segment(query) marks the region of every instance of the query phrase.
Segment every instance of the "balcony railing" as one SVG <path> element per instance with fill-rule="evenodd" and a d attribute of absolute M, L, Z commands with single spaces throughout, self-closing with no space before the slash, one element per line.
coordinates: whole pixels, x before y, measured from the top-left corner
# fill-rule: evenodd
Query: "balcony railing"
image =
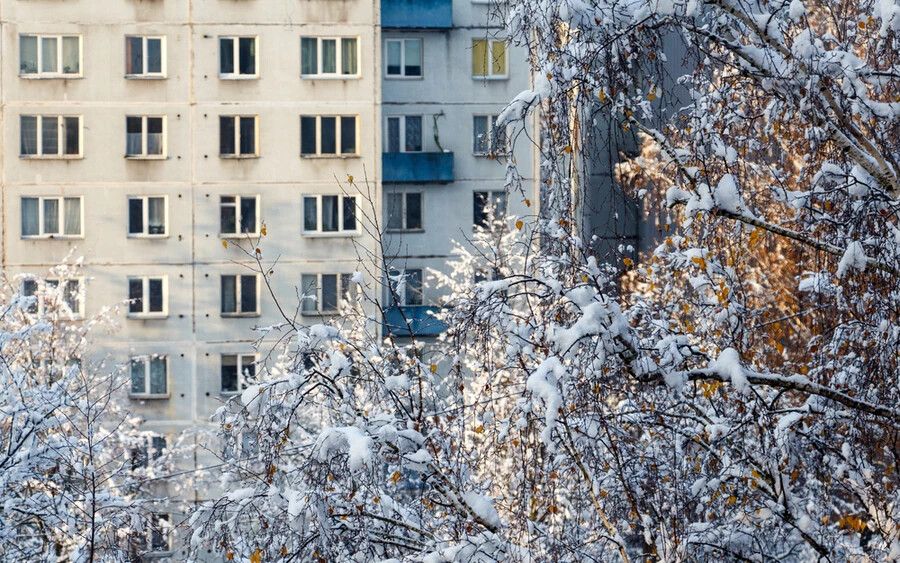
<path fill-rule="evenodd" d="M 437 307 L 421 306 L 407 306 L 399 307 L 395 306 L 385 310 L 383 322 L 385 334 L 391 334 L 395 336 L 437 336 L 446 330 L 446 324 L 431 315 L 439 310 Z"/>
<path fill-rule="evenodd" d="M 452 27 L 452 0 L 381 0 L 381 7 L 382 27 L 386 28 L 425 29 L 448 29 Z"/>
<path fill-rule="evenodd" d="M 383 182 L 388 183 L 448 183 L 454 181 L 454 158 L 452 152 L 428 152 L 410 153 L 397 152 L 393 153 L 383 153 Z"/>

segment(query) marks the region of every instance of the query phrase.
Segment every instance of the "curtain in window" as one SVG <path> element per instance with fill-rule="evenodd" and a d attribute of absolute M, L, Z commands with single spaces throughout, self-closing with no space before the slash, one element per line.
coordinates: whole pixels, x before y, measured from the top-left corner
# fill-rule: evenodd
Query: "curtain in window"
<path fill-rule="evenodd" d="M 314 313 L 317 309 L 317 276 L 314 274 L 302 274 L 301 278 L 302 302 L 302 312 L 307 313 Z"/>
<path fill-rule="evenodd" d="M 422 116 L 405 116 L 405 150 L 408 152 L 420 152 L 422 149 Z"/>
<path fill-rule="evenodd" d="M 141 37 L 126 37 L 126 74 L 143 74 L 143 41 Z"/>
<path fill-rule="evenodd" d="M 19 71 L 23 74 L 33 74 L 38 72 L 38 38 L 34 36 L 21 35 L 20 38 L 20 66 Z"/>
<path fill-rule="evenodd" d="M 488 73 L 488 55 L 487 40 L 473 40 L 472 45 L 472 76 L 486 76 Z"/>
<path fill-rule="evenodd" d="M 233 196 L 222 196 L 220 202 L 220 232 L 223 233 L 232 234 L 237 233 L 237 219 L 236 217 L 237 209 L 235 201 L 237 197 Z"/>
<path fill-rule="evenodd" d="M 74 314 L 80 313 L 79 288 L 80 285 L 78 280 L 68 280 L 64 288 L 63 298 L 70 311 Z"/>
<path fill-rule="evenodd" d="M 140 155 L 143 153 L 142 146 L 142 117 L 126 117 L 126 155 Z"/>
<path fill-rule="evenodd" d="M 41 37 L 42 65 L 41 72 L 54 73 L 58 72 L 57 47 L 57 37 Z"/>
<path fill-rule="evenodd" d="M 64 235 L 82 235 L 81 214 L 81 202 L 80 198 L 65 198 L 64 203 Z"/>
<path fill-rule="evenodd" d="M 62 37 L 63 57 L 62 63 L 63 65 L 63 73 L 70 74 L 78 74 L 80 71 L 80 51 L 79 46 L 80 42 L 80 38 L 76 36 Z"/>
<path fill-rule="evenodd" d="M 221 313 L 233 313 L 237 312 L 236 291 L 236 276 L 221 276 Z"/>
<path fill-rule="evenodd" d="M 45 155 L 55 155 L 59 154 L 59 124 L 57 116 L 42 116 L 41 120 L 41 152 Z"/>
<path fill-rule="evenodd" d="M 165 394 L 167 390 L 166 358 L 154 358 L 150 360 L 150 394 Z"/>
<path fill-rule="evenodd" d="M 327 232 L 333 232 L 338 230 L 338 213 L 339 215 L 337 196 L 324 196 L 321 198 L 322 206 L 322 231 Z"/>
<path fill-rule="evenodd" d="M 341 73 L 347 75 L 353 75 L 357 74 L 357 38 L 341 38 L 341 52 L 342 64 Z"/>
<path fill-rule="evenodd" d="M 403 193 L 388 193 L 387 228 L 390 230 L 403 230 Z"/>
<path fill-rule="evenodd" d="M 162 73 L 162 39 L 158 38 L 149 38 L 146 43 L 147 45 L 147 73 Z"/>
<path fill-rule="evenodd" d="M 318 50 L 318 42 L 317 38 L 311 37 L 301 37 L 301 74 L 306 75 L 312 75 L 317 74 Z"/>
<path fill-rule="evenodd" d="M 130 364 L 131 382 L 131 393 L 136 394 L 142 394 L 146 392 L 145 387 L 145 362 L 139 359 L 132 359 Z"/>
<path fill-rule="evenodd" d="M 337 52 L 337 41 L 334 39 L 324 39 L 321 41 L 322 51 L 322 73 L 327 74 L 333 74 L 337 72 Z"/>
<path fill-rule="evenodd" d="M 317 198 L 313 197 L 304 197 L 304 219 L 303 230 L 308 231 L 316 231 L 318 226 L 318 221 Z"/>
<path fill-rule="evenodd" d="M 393 153 L 400 152 L 400 117 L 389 117 L 387 120 L 387 152 Z"/>
<path fill-rule="evenodd" d="M 38 153 L 37 148 L 37 116 L 23 116 L 20 116 L 20 133 L 21 147 L 20 151 L 22 155 L 35 155 Z"/>
<path fill-rule="evenodd" d="M 38 198 L 21 198 L 21 214 L 22 236 L 35 236 L 40 234 L 39 223 L 39 202 Z"/>
<path fill-rule="evenodd" d="M 506 71 L 505 43 L 501 41 L 493 41 L 492 44 L 491 54 L 492 58 L 492 75 L 504 75 Z"/>
<path fill-rule="evenodd" d="M 59 234 L 59 199 L 43 199 L 44 215 L 44 234 Z"/>
<path fill-rule="evenodd" d="M 162 117 L 147 117 L 147 127 L 148 131 L 147 136 L 147 155 L 163 155 L 163 123 L 164 121 Z"/>
<path fill-rule="evenodd" d="M 402 62 L 401 57 L 401 50 L 403 43 L 402 41 L 387 41 L 386 54 L 387 75 L 393 76 L 396 75 L 401 75 L 401 66 Z"/>
<path fill-rule="evenodd" d="M 419 40 L 406 40 L 404 43 L 405 56 L 404 73 L 407 76 L 422 76 L 422 42 Z"/>
<path fill-rule="evenodd" d="M 147 200 L 149 208 L 148 211 L 149 234 L 165 234 L 165 199 L 161 197 L 152 197 Z"/>

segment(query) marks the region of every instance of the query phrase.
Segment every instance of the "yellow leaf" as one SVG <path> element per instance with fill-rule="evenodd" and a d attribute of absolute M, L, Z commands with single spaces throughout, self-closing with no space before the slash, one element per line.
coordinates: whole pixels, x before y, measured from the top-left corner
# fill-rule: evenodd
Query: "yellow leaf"
<path fill-rule="evenodd" d="M 582 281 L 583 283 L 587 283 L 588 281 L 588 277 L 586 275 L 582 275 Z"/>
<path fill-rule="evenodd" d="M 516 228 L 520 231 L 523 227 L 523 223 L 521 220 L 517 220 L 515 223 Z"/>
<path fill-rule="evenodd" d="M 396 484 L 399 480 L 401 476 L 400 472 L 399 471 L 397 472 L 393 472 L 395 473 L 391 476 L 390 481 L 391 483 Z"/>
<path fill-rule="evenodd" d="M 651 92 L 651 93 L 648 94 L 648 99 L 649 101 L 653 101 L 655 98 L 655 94 Z"/>
<path fill-rule="evenodd" d="M 281 555 L 284 556 L 286 556 L 288 552 L 286 546 L 283 546 L 281 551 Z"/>
<path fill-rule="evenodd" d="M 263 224 L 262 228 L 261 226 L 261 231 L 260 231 L 263 236 L 266 236 L 267 234 L 267 229 L 265 224 Z"/>
<path fill-rule="evenodd" d="M 700 257 L 694 257 L 693 256 L 692 261 L 702 268 L 706 268 L 706 263 L 704 258 Z"/>
<path fill-rule="evenodd" d="M 528 199 L 526 199 L 525 202 L 526 206 L 529 207 L 531 206 L 531 201 Z"/>
<path fill-rule="evenodd" d="M 261 561 L 262 552 L 258 547 L 254 552 L 252 556 L 251 554 L 250 561 L 252 563 L 260 563 Z"/>
<path fill-rule="evenodd" d="M 564 152 L 569 153 L 573 152 L 571 146 L 567 145 L 564 149 Z"/>
<path fill-rule="evenodd" d="M 228 244 L 227 241 L 223 240 L 222 242 L 222 246 L 225 248 L 227 248 Z"/>
<path fill-rule="evenodd" d="M 226 557 L 228 560 L 232 560 L 234 556 L 235 555 L 231 552 L 227 552 L 229 553 L 226 553 Z"/>
<path fill-rule="evenodd" d="M 348 182 L 353 182 L 354 178 L 352 175 L 348 175 Z"/>
<path fill-rule="evenodd" d="M 432 374 L 436 373 L 437 369 L 437 368 L 436 364 L 431 364 L 430 366 L 430 370 Z"/>
<path fill-rule="evenodd" d="M 633 261 L 630 258 L 626 257 L 624 258 L 623 259 L 623 263 L 626 267 L 630 267 L 633 265 Z"/>
<path fill-rule="evenodd" d="M 483 433 L 484 429 L 484 425 L 480 425 L 473 430 L 478 434 L 479 434 Z"/>

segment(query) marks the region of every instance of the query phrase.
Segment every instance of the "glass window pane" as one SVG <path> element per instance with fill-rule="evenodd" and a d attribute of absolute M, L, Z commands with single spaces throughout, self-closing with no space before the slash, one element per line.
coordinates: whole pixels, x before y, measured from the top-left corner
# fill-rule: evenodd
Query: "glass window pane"
<path fill-rule="evenodd" d="M 406 229 L 422 229 L 422 193 L 406 193 Z"/>
<path fill-rule="evenodd" d="M 77 236 L 82 234 L 81 215 L 81 198 L 64 198 L 64 235 Z"/>
<path fill-rule="evenodd" d="M 59 199 L 43 199 L 44 215 L 44 234 L 59 234 Z"/>
<path fill-rule="evenodd" d="M 80 119 L 77 117 L 64 117 L 63 119 L 65 134 L 65 154 L 70 155 L 75 155 L 80 154 Z"/>
<path fill-rule="evenodd" d="M 241 376 L 245 379 L 254 377 L 256 374 L 256 370 L 255 359 L 251 356 L 240 356 L 241 364 Z M 246 384 L 243 386 L 246 387 Z"/>
<path fill-rule="evenodd" d="M 240 153 L 244 155 L 251 155 L 256 154 L 255 132 L 255 123 L 256 121 L 254 117 L 240 117 Z"/>
<path fill-rule="evenodd" d="M 321 154 L 336 154 L 336 123 L 337 119 L 334 117 L 321 117 Z"/>
<path fill-rule="evenodd" d="M 487 216 L 486 212 L 487 196 L 487 192 L 474 192 L 473 197 L 473 222 L 475 226 L 483 227 L 487 227 Z"/>
<path fill-rule="evenodd" d="M 343 202 L 343 207 L 342 211 L 343 217 L 343 223 L 342 228 L 346 231 L 356 231 L 356 202 L 355 197 L 345 196 L 342 198 Z"/>
<path fill-rule="evenodd" d="M 241 233 L 257 233 L 256 207 L 256 197 L 244 197 L 240 199 L 241 211 Z"/>
<path fill-rule="evenodd" d="M 404 69 L 405 76 L 422 76 L 422 40 L 406 40 L 404 43 L 405 54 Z"/>
<path fill-rule="evenodd" d="M 302 311 L 305 313 L 315 312 L 317 309 L 317 276 L 314 274 L 302 274 L 301 279 L 301 289 L 303 297 L 302 302 Z"/>
<path fill-rule="evenodd" d="M 164 312 L 163 280 L 158 278 L 148 280 L 149 306 L 148 312 Z"/>
<path fill-rule="evenodd" d="M 143 279 L 129 279 L 129 313 L 143 313 Z"/>
<path fill-rule="evenodd" d="M 341 117 L 341 154 L 356 154 L 356 124 L 357 120 L 355 116 L 350 117 Z"/>
<path fill-rule="evenodd" d="M 321 311 L 333 311 L 337 310 L 338 302 L 338 276 L 335 274 L 324 274 L 321 276 L 322 280 L 322 300 Z"/>
<path fill-rule="evenodd" d="M 23 74 L 32 74 L 38 72 L 38 38 L 34 36 L 21 35 L 20 38 L 20 66 L 19 71 Z"/>
<path fill-rule="evenodd" d="M 59 122 L 57 116 L 43 116 L 41 120 L 41 134 L 42 138 L 41 145 L 41 152 L 45 155 L 59 155 Z"/>
<path fill-rule="evenodd" d="M 162 72 L 162 38 L 147 38 L 147 72 L 158 74 Z"/>
<path fill-rule="evenodd" d="M 304 218 L 303 229 L 306 231 L 313 231 L 317 230 L 317 198 L 313 197 L 304 197 Z"/>
<path fill-rule="evenodd" d="M 338 230 L 338 196 L 322 196 L 321 200 L 322 204 L 322 232 L 333 232 Z"/>
<path fill-rule="evenodd" d="M 357 38 L 341 38 L 341 57 L 342 61 L 341 66 L 341 73 L 345 75 L 357 75 Z"/>
<path fill-rule="evenodd" d="M 68 280 L 65 285 L 63 298 L 70 311 L 74 314 L 80 313 L 80 306 L 79 293 L 80 284 L 78 280 Z"/>
<path fill-rule="evenodd" d="M 220 209 L 220 233 L 231 234 L 237 233 L 237 217 L 236 219 L 237 208 L 234 202 L 234 196 L 224 196 L 221 198 Z"/>
<path fill-rule="evenodd" d="M 222 392 L 238 392 L 238 373 L 237 356 L 233 355 L 223 355 L 221 358 L 221 388 Z"/>
<path fill-rule="evenodd" d="M 418 152 L 422 151 L 422 116 L 406 116 L 405 121 L 405 150 L 408 152 Z"/>
<path fill-rule="evenodd" d="M 149 234 L 165 234 L 165 224 L 166 220 L 165 213 L 165 198 L 161 197 L 152 197 L 148 199 L 148 230 Z"/>
<path fill-rule="evenodd" d="M 423 305 L 422 282 L 422 271 L 418 269 L 414 269 L 412 270 L 406 270 L 406 288 L 405 305 Z"/>
<path fill-rule="evenodd" d="M 400 117 L 389 117 L 387 120 L 387 152 L 395 153 L 396 152 L 400 152 Z"/>
<path fill-rule="evenodd" d="M 143 74 L 143 39 L 140 37 L 126 37 L 126 74 Z"/>
<path fill-rule="evenodd" d="M 335 39 L 322 39 L 321 43 L 322 49 L 322 74 L 333 74 L 337 72 L 336 51 L 337 47 L 337 43 Z"/>
<path fill-rule="evenodd" d="M 311 37 L 301 37 L 301 74 L 306 75 L 312 75 L 317 74 L 318 44 L 317 38 Z"/>
<path fill-rule="evenodd" d="M 488 150 L 488 120 L 486 116 L 473 116 L 473 152 L 477 154 L 486 153 Z"/>
<path fill-rule="evenodd" d="M 132 359 L 130 363 L 131 381 L 131 393 L 136 394 L 141 394 L 146 392 L 146 383 L 145 362 L 139 359 Z"/>
<path fill-rule="evenodd" d="M 41 58 L 42 72 L 58 72 L 57 38 L 53 37 L 41 37 Z"/>
<path fill-rule="evenodd" d="M 234 74 L 234 40 L 231 38 L 220 38 L 219 43 L 220 67 L 219 72 L 222 74 Z"/>
<path fill-rule="evenodd" d="M 257 277 L 254 275 L 243 275 L 241 278 L 241 312 L 248 313 L 257 312 L 257 292 L 256 285 Z"/>
<path fill-rule="evenodd" d="M 301 155 L 312 155 L 316 154 L 316 118 L 312 116 L 301 116 Z"/>
<path fill-rule="evenodd" d="M 399 230 L 403 229 L 403 193 L 388 193 L 387 228 L 391 230 Z"/>
<path fill-rule="evenodd" d="M 135 116 L 126 117 L 126 155 L 139 155 L 143 153 L 142 142 L 142 136 L 143 122 L 141 117 Z"/>
<path fill-rule="evenodd" d="M 387 41 L 386 46 L 386 55 L 387 75 L 393 76 L 401 74 L 401 51 L 402 41 Z"/>
<path fill-rule="evenodd" d="M 63 73 L 70 74 L 76 74 L 80 73 L 80 38 L 76 36 L 67 36 L 62 38 L 63 56 Z"/>
<path fill-rule="evenodd" d="M 236 294 L 236 276 L 227 275 L 229 276 L 221 276 L 221 313 L 234 313 L 237 311 Z"/>
<path fill-rule="evenodd" d="M 22 236 L 36 236 L 40 234 L 39 227 L 39 202 L 38 198 L 21 198 L 21 214 Z"/>
<path fill-rule="evenodd" d="M 230 155 L 235 154 L 235 118 L 232 116 L 220 116 L 220 147 L 219 152 L 223 155 Z"/>
<path fill-rule="evenodd" d="M 505 43 L 501 41 L 494 41 L 492 44 L 492 66 L 491 70 L 493 75 L 504 75 L 506 72 L 506 66 Z"/>
<path fill-rule="evenodd" d="M 128 201 L 129 225 L 129 234 L 143 234 L 143 207 L 144 203 L 142 199 L 138 198 L 130 198 Z"/>
<path fill-rule="evenodd" d="M 147 117 L 147 127 L 148 131 L 147 136 L 147 155 L 163 155 L 163 131 L 164 119 L 161 117 Z"/>
<path fill-rule="evenodd" d="M 240 73 L 251 75 L 256 73 L 256 39 L 254 38 L 243 37 L 239 39 L 240 59 Z"/>
<path fill-rule="evenodd" d="M 472 45 L 472 76 L 483 76 L 487 75 L 488 64 L 487 41 L 485 40 L 473 40 Z"/>
<path fill-rule="evenodd" d="M 150 394 L 167 394 L 167 363 L 165 358 L 154 358 L 150 360 Z"/>
<path fill-rule="evenodd" d="M 22 115 L 20 119 L 21 155 L 34 155 L 38 154 L 37 145 L 37 124 L 38 120 L 37 116 L 28 116 Z"/>

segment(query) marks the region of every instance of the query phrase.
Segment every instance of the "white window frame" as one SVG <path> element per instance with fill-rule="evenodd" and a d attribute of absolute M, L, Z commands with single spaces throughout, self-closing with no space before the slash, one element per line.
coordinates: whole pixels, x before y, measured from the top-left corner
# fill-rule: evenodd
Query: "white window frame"
<path fill-rule="evenodd" d="M 84 74 L 84 65 L 83 36 L 79 34 L 45 34 L 23 33 L 18 35 L 19 39 L 18 45 L 19 51 L 19 77 L 27 79 L 73 79 L 82 78 Z M 37 72 L 33 73 L 26 73 L 22 72 L 21 63 L 22 65 L 21 41 L 22 37 L 37 37 Z M 78 37 L 78 45 L 79 73 L 67 73 L 63 72 L 63 38 L 70 38 L 73 37 Z M 43 50 L 41 46 L 42 40 L 46 38 L 53 38 L 57 39 L 57 72 L 43 72 L 41 69 L 43 65 Z"/>
<path fill-rule="evenodd" d="M 218 75 L 220 79 L 229 80 L 247 80 L 258 79 L 260 75 L 260 43 L 259 36 L 253 35 L 222 35 L 217 37 L 217 63 Z M 254 67 L 256 71 L 252 74 L 244 74 L 239 72 L 240 64 L 240 50 L 239 43 L 241 38 L 250 38 L 254 39 L 255 45 L 255 62 Z M 233 62 L 235 72 L 229 73 L 223 73 L 221 67 L 221 59 L 222 39 L 229 39 L 233 40 Z"/>
<path fill-rule="evenodd" d="M 488 156 L 492 154 L 499 154 L 501 155 L 509 153 L 509 139 L 508 128 L 504 127 L 503 131 L 504 143 L 503 147 L 494 147 L 494 133 L 496 129 L 496 122 L 499 114 L 473 114 L 472 125 L 473 125 L 472 134 L 473 156 Z M 476 135 L 475 131 L 474 120 L 482 117 L 487 119 L 486 139 L 487 141 L 487 150 L 483 151 L 476 151 L 475 148 Z M 492 148 L 496 148 L 496 151 L 492 151 Z"/>
<path fill-rule="evenodd" d="M 419 307 L 426 306 L 425 291 L 425 279 L 424 274 L 425 272 L 423 268 L 398 268 L 390 267 L 388 270 L 388 284 L 389 297 L 388 301 L 390 306 L 394 305 L 392 296 L 396 293 L 398 302 L 397 305 L 401 307 Z M 406 291 L 401 292 L 396 291 L 393 280 L 391 278 L 400 275 L 406 276 L 409 271 L 419 271 L 421 303 L 406 303 Z"/>
<path fill-rule="evenodd" d="M 385 222 L 385 227 L 388 232 L 424 232 L 425 228 L 424 221 L 425 210 L 424 205 L 424 191 L 411 190 L 413 191 L 403 191 L 387 192 L 388 202 L 388 207 L 386 216 L 390 216 L 392 210 L 390 206 L 390 196 L 399 195 L 402 197 L 402 204 L 400 209 L 403 226 L 400 229 L 388 227 L 389 223 L 389 218 Z M 407 225 L 407 200 L 408 194 L 418 194 L 420 197 L 420 219 L 421 227 L 417 228 L 409 228 Z"/>
<path fill-rule="evenodd" d="M 168 305 L 169 292 L 167 275 L 149 275 L 147 276 L 128 276 L 127 281 L 127 289 L 129 293 L 129 308 L 127 314 L 128 318 L 143 319 L 156 319 L 167 318 L 169 314 Z M 150 280 L 161 280 L 162 284 L 162 311 L 149 311 L 149 286 Z M 142 283 L 142 291 L 141 302 L 143 311 L 139 312 L 132 312 L 130 300 L 130 285 L 133 280 L 140 280 Z"/>
<path fill-rule="evenodd" d="M 352 194 L 304 194 L 301 198 L 301 228 L 302 236 L 307 237 L 320 237 L 318 238 L 356 236 L 361 234 L 361 227 L 359 213 L 359 196 Z M 323 210 L 322 197 L 338 197 L 338 221 L 339 229 L 336 231 L 323 231 L 322 226 L 323 222 L 322 217 Z M 356 230 L 347 230 L 343 229 L 344 221 L 344 198 L 350 198 L 354 200 L 354 205 L 356 220 Z M 307 230 L 305 223 L 306 202 L 307 198 L 315 198 L 317 217 L 315 230 Z"/>
<path fill-rule="evenodd" d="M 383 144 L 383 149 L 387 152 L 389 141 L 389 124 L 390 120 L 395 119 L 399 120 L 399 153 L 420 153 L 425 152 L 425 139 L 424 135 L 425 125 L 425 116 L 418 114 L 402 114 L 400 115 L 389 115 L 385 116 L 384 126 L 385 138 Z M 406 149 L 406 121 L 408 117 L 419 117 L 421 126 L 420 136 L 421 138 L 421 149 L 417 151 L 411 151 Z"/>
<path fill-rule="evenodd" d="M 257 237 L 262 223 L 260 213 L 261 209 L 260 200 L 260 195 L 221 194 L 219 197 L 219 231 L 218 236 L 221 238 L 236 238 Z M 256 207 L 256 227 L 254 231 L 245 233 L 240 231 L 241 219 L 241 208 L 240 199 L 254 199 Z M 223 206 L 234 207 L 235 211 L 235 226 L 236 232 L 231 233 L 225 232 L 221 232 L 221 214 Z M 222 197 L 231 197 L 235 198 L 235 203 L 223 203 Z"/>
<path fill-rule="evenodd" d="M 21 220 L 21 210 L 22 200 L 27 199 L 38 199 L 38 226 L 41 233 L 34 235 L 28 235 L 22 234 L 20 238 L 27 239 L 83 239 L 85 223 L 84 200 L 84 196 L 24 196 L 20 197 L 20 222 Z M 76 235 L 70 235 L 64 234 L 66 230 L 65 225 L 65 199 L 76 199 L 80 200 L 80 222 L 81 232 Z M 44 233 L 45 203 L 46 200 L 58 200 L 58 223 L 60 227 L 60 233 Z M 20 233 L 23 225 L 20 224 Z"/>
<path fill-rule="evenodd" d="M 49 285 L 56 284 L 53 291 L 57 289 L 61 280 L 58 278 L 47 278 L 29 277 L 22 280 L 22 295 L 26 295 L 24 286 L 26 282 L 31 281 L 35 282 L 35 292 L 30 296 L 37 296 L 35 310 L 28 312 L 42 316 L 46 313 L 46 301 L 43 297 L 48 293 L 47 289 L 42 289 L 42 284 L 45 288 Z M 72 314 L 68 317 L 71 320 L 79 320 L 84 318 L 85 298 L 85 285 L 83 277 L 74 277 L 65 279 L 66 283 L 73 282 L 77 283 L 76 303 L 78 311 L 71 311 Z M 71 305 L 63 299 L 70 310 L 72 309 Z"/>
<path fill-rule="evenodd" d="M 54 115 L 32 114 L 20 114 L 19 119 L 19 145 L 20 143 L 19 157 L 25 159 L 79 159 L 83 158 L 83 117 L 80 115 Z M 33 154 L 22 154 L 21 149 L 22 122 L 21 117 L 33 117 L 37 118 L 36 132 L 36 145 L 37 153 Z M 60 141 L 58 147 L 59 152 L 52 154 L 43 154 L 43 141 L 42 137 L 43 129 L 43 120 L 53 118 L 57 120 L 58 137 Z M 66 130 L 64 118 L 77 118 L 78 122 L 78 152 L 73 154 L 65 154 L 65 136 Z"/>
<path fill-rule="evenodd" d="M 301 302 L 300 313 L 304 316 L 317 316 L 338 314 L 340 310 L 343 306 L 348 305 L 347 298 L 344 294 L 344 279 L 353 292 L 357 287 L 355 283 L 351 281 L 352 274 L 348 273 L 332 272 L 319 272 L 317 273 L 307 273 L 301 275 Z M 337 308 L 333 309 L 322 309 L 323 297 L 323 288 L 322 277 L 326 275 L 332 275 L 336 277 L 337 289 Z M 305 304 L 309 301 L 303 297 L 306 295 L 307 288 L 302 284 L 303 275 L 316 277 L 315 300 L 315 310 L 309 310 L 305 309 Z"/>
<path fill-rule="evenodd" d="M 308 79 L 352 79 L 361 77 L 360 62 L 360 46 L 361 42 L 359 36 L 301 36 L 301 78 Z M 343 74 L 341 71 L 343 50 L 342 39 L 356 39 L 357 63 L 357 68 L 355 73 L 349 74 Z M 303 39 L 316 39 L 317 51 L 316 56 L 316 73 L 312 74 L 305 74 L 302 72 L 303 50 Z M 336 72 L 332 73 L 327 73 L 321 72 L 323 51 L 322 46 L 322 40 L 336 40 Z"/>
<path fill-rule="evenodd" d="M 509 78 L 509 46 L 505 40 L 481 36 L 483 37 L 473 37 L 470 45 L 470 49 L 474 50 L 474 45 L 476 41 L 486 41 L 487 45 L 487 74 L 483 75 L 474 74 L 474 69 L 471 69 L 473 79 L 482 80 L 501 80 Z M 500 43 L 504 44 L 504 68 L 502 73 L 494 74 L 493 67 L 494 56 L 493 52 L 495 43 Z"/>
<path fill-rule="evenodd" d="M 424 59 L 424 41 L 420 38 L 387 38 L 385 40 L 383 57 L 384 73 L 385 78 L 390 79 L 413 80 L 420 80 L 424 78 L 424 72 L 425 68 Z M 406 75 L 406 60 L 405 62 L 406 53 L 405 42 L 418 42 L 420 45 L 421 71 L 420 75 Z M 395 42 L 400 43 L 401 62 L 400 66 L 401 74 L 390 74 L 388 71 L 388 43 Z"/>
<path fill-rule="evenodd" d="M 147 354 L 145 355 L 137 355 L 129 357 L 128 370 L 129 368 L 128 379 L 129 397 L 143 399 L 168 399 L 171 395 L 170 359 L 168 355 L 158 354 Z M 150 387 L 150 370 L 151 360 L 160 359 L 164 359 L 166 372 L 166 389 L 165 393 L 152 393 L 149 391 Z M 144 392 L 133 392 L 131 387 L 132 383 L 132 375 L 131 371 L 133 362 L 137 360 L 142 362 L 144 366 Z"/>
<path fill-rule="evenodd" d="M 244 367 L 248 365 L 255 364 L 259 361 L 259 355 L 252 353 L 224 353 L 220 355 L 220 368 L 219 372 L 220 386 L 220 394 L 225 395 L 234 395 L 242 393 L 247 387 L 244 377 Z M 222 368 L 224 365 L 224 357 L 236 357 L 237 367 L 237 389 L 234 391 L 225 390 L 222 379 Z M 255 365 L 254 373 L 256 373 L 256 366 Z"/>
<path fill-rule="evenodd" d="M 251 118 L 254 120 L 254 153 L 242 153 L 238 152 L 232 153 L 223 153 L 219 152 L 219 157 L 229 159 L 258 158 L 260 154 L 260 121 L 258 115 L 220 115 L 219 128 L 219 135 L 222 136 L 221 125 L 221 118 L 232 118 L 234 121 L 234 146 L 236 151 L 240 151 L 240 144 L 241 138 L 240 123 L 240 119 Z M 221 150 L 221 137 L 219 140 Z"/>
<path fill-rule="evenodd" d="M 237 273 L 239 274 L 224 274 L 220 275 L 220 315 L 227 318 L 238 317 L 256 317 L 261 315 L 261 280 L 259 274 L 253 274 L 256 280 L 255 284 L 256 296 L 256 311 L 241 311 L 241 305 L 242 285 L 239 278 L 250 274 Z M 221 292 L 222 290 L 221 279 L 226 277 L 235 277 L 235 312 L 227 312 L 221 311 Z"/>
<path fill-rule="evenodd" d="M 165 79 L 167 76 L 167 35 L 125 35 L 126 46 L 125 55 L 125 78 L 130 79 Z M 142 64 L 144 71 L 140 73 L 128 72 L 127 46 L 128 40 L 134 38 L 140 38 L 142 41 Z M 160 40 L 160 55 L 161 59 L 160 72 L 147 72 L 149 55 L 147 44 L 148 40 L 156 39 Z"/>
<path fill-rule="evenodd" d="M 301 158 L 351 158 L 360 156 L 360 115 L 352 115 L 324 114 L 326 115 L 301 115 Z M 306 154 L 302 153 L 302 119 L 305 118 L 315 118 L 316 122 L 316 153 L 312 153 Z M 336 119 L 335 143 L 336 153 L 322 153 L 322 131 L 321 122 L 323 117 L 331 117 Z M 355 118 L 355 153 L 345 153 L 341 152 L 341 140 L 342 142 L 341 121 L 344 118 Z"/>
<path fill-rule="evenodd" d="M 167 158 L 167 119 L 165 115 L 126 115 L 126 151 L 125 158 L 133 160 L 155 160 Z M 132 154 L 127 153 L 127 122 L 129 118 L 141 118 L 141 152 Z M 149 136 L 148 121 L 152 118 L 162 119 L 162 139 L 161 144 L 162 152 L 159 154 L 148 154 L 148 134 Z"/>
<path fill-rule="evenodd" d="M 483 229 L 492 229 L 492 224 L 484 225 L 480 225 L 476 223 L 474 213 L 474 201 L 477 193 L 487 193 L 487 202 L 493 204 L 495 194 L 504 194 L 504 209 L 500 210 L 502 211 L 501 216 L 495 216 L 494 220 L 505 221 L 509 211 L 509 200 L 508 193 L 504 190 L 476 190 L 472 192 L 473 198 L 473 230 L 479 227 Z"/>
<path fill-rule="evenodd" d="M 168 195 L 143 195 L 141 196 L 128 196 L 126 204 L 128 206 L 126 210 L 127 238 L 165 238 L 169 236 L 169 218 Z M 164 233 L 149 233 L 149 198 L 162 198 L 164 203 L 163 207 L 164 211 Z M 142 203 L 142 223 L 143 229 L 141 233 L 130 233 L 130 201 L 139 199 Z"/>

